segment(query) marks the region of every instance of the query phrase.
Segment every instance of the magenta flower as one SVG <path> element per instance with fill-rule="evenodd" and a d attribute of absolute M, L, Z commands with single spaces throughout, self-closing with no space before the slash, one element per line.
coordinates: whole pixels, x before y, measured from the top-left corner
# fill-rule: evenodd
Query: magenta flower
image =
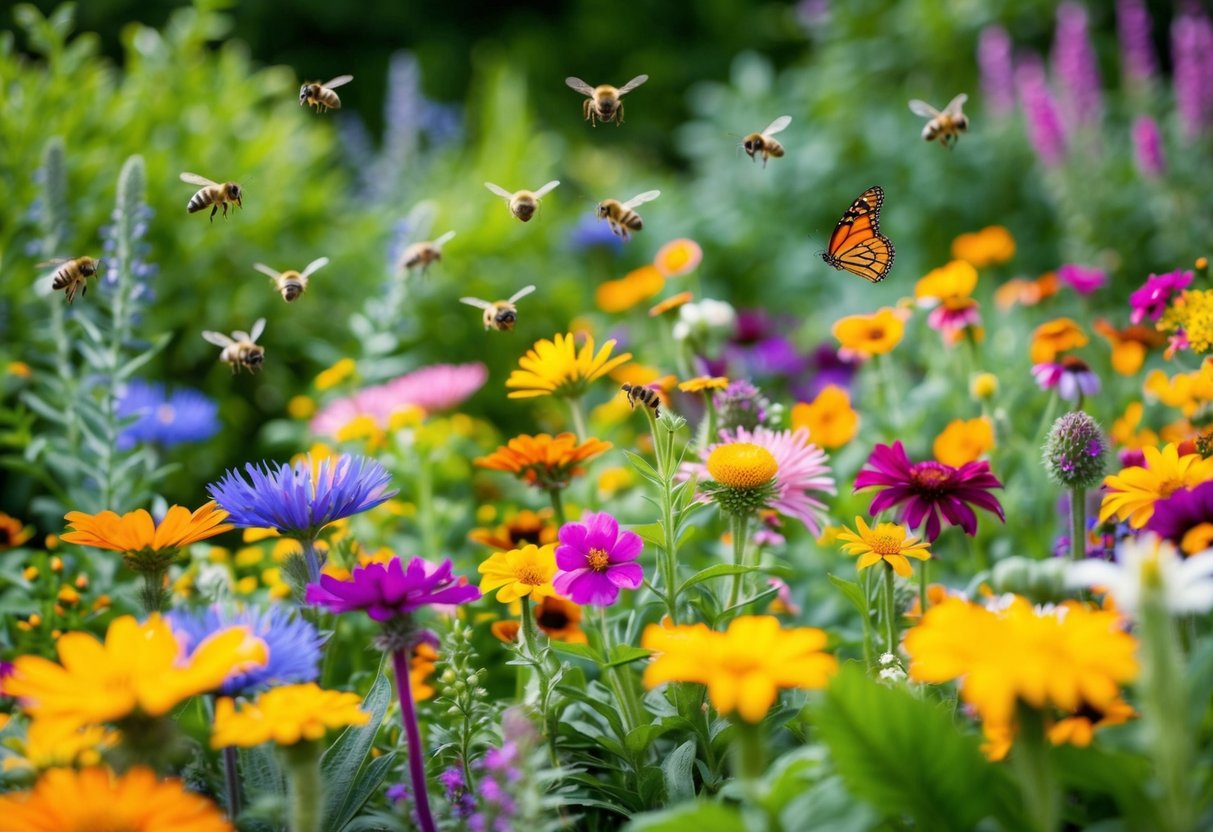
<path fill-rule="evenodd" d="M 970 297 L 954 300 L 948 300 L 932 309 L 928 315 L 928 325 L 945 336 L 945 341 L 950 345 L 958 343 L 965 329 L 971 328 L 976 329 L 980 327 L 982 322 L 979 304 Z"/>
<path fill-rule="evenodd" d="M 642 585 L 643 569 L 636 561 L 644 547 L 641 538 L 632 531 L 620 531 L 618 521 L 611 514 L 587 512 L 581 522 L 566 523 L 558 530 L 559 543 L 555 551 L 558 572 L 552 582 L 556 591 L 576 604 L 606 606 L 614 604 L 621 588 L 636 589 Z"/>
<path fill-rule="evenodd" d="M 1152 117 L 1142 115 L 1135 119 L 1132 128 L 1132 137 L 1137 165 L 1142 174 L 1148 177 L 1157 177 L 1163 174 L 1166 166 L 1161 134 L 1157 123 Z"/>
<path fill-rule="evenodd" d="M 1158 320 L 1174 296 L 1188 287 L 1193 279 L 1193 273 L 1176 270 L 1162 275 L 1151 274 L 1144 285 L 1130 295 L 1130 302 L 1132 307 L 1131 322 L 1138 325 L 1147 316 L 1152 321 Z"/>
<path fill-rule="evenodd" d="M 355 567 L 349 580 L 341 580 L 329 575 L 322 575 L 318 584 L 309 584 L 305 598 L 308 603 L 326 606 L 331 612 L 338 613 L 363 610 L 375 621 L 384 622 L 407 615 L 426 605 L 456 605 L 479 599 L 481 594 L 479 589 L 467 583 L 465 578 L 453 576 L 450 559 L 436 565 L 416 556 L 405 566 L 397 556 L 387 563 L 374 562 L 364 566 Z"/>
<path fill-rule="evenodd" d="M 1213 23 L 1194 6 L 1187 6 L 1175 17 L 1171 26 L 1174 90 L 1176 105 L 1185 136 L 1191 140 L 1207 128 L 1213 115 L 1213 32 Z"/>
<path fill-rule="evenodd" d="M 1038 58 L 1033 57 L 1025 61 L 1016 71 L 1016 82 L 1025 116 L 1029 139 L 1037 156 L 1046 167 L 1054 167 L 1063 160 L 1066 150 L 1066 137 L 1056 103 L 1046 83 L 1045 71 Z"/>
<path fill-rule="evenodd" d="M 1100 390 L 1100 380 L 1083 360 L 1068 355 L 1059 362 L 1048 362 L 1037 364 L 1032 367 L 1032 372 L 1042 390 L 1056 389 L 1059 396 L 1065 401 L 1076 402 L 1082 398 L 1096 395 Z"/>
<path fill-rule="evenodd" d="M 312 420 L 311 428 L 314 433 L 335 438 L 339 430 L 355 418 L 369 416 L 380 427 L 386 429 L 393 414 L 417 406 L 428 413 L 453 409 L 482 387 L 487 378 L 487 368 L 481 362 L 460 365 L 440 364 L 421 368 L 382 384 L 365 388 L 350 396 L 337 399 L 325 406 Z"/>
<path fill-rule="evenodd" d="M 1143 0 L 1117 0 L 1117 24 L 1121 53 L 1121 61 L 1126 79 L 1138 83 L 1150 81 L 1156 73 L 1156 62 L 1151 31 L 1152 25 L 1150 17 Z"/>
<path fill-rule="evenodd" d="M 901 442 L 897 440 L 892 447 L 882 444 L 876 446 L 856 478 L 853 493 L 872 486 L 884 489 L 872 501 L 869 511 L 872 516 L 900 504 L 899 520 L 916 529 L 925 519 L 925 537 L 932 542 L 939 536 L 941 529 L 940 513 L 951 525 L 960 526 L 967 535 L 975 536 L 977 528 L 977 518 L 970 504 L 995 514 L 1005 523 L 1005 516 L 1000 503 L 989 491 L 1004 486 L 991 472 L 987 461 L 971 462 L 957 468 L 932 460 L 911 464 Z"/>
<path fill-rule="evenodd" d="M 1057 9 L 1057 23 L 1051 57 L 1053 74 L 1060 84 L 1069 122 L 1076 125 L 1085 125 L 1097 120 L 1101 106 L 1100 80 L 1096 58 L 1088 33 L 1087 11 L 1077 2 L 1063 2 Z"/>
<path fill-rule="evenodd" d="M 1191 488 L 1178 489 L 1165 499 L 1155 503 L 1154 513 L 1146 524 L 1145 529 L 1171 541 L 1189 556 L 1209 547 L 1213 529 L 1213 482 L 1206 482 Z"/>
<path fill-rule="evenodd" d="M 1100 269 L 1073 264 L 1066 264 L 1057 269 L 1057 275 L 1060 280 L 1069 285 L 1080 295 L 1089 295 L 1104 287 L 1107 282 L 1107 274 Z"/>
<path fill-rule="evenodd" d="M 1008 116 L 1014 110 L 1015 94 L 1011 38 L 1002 26 L 995 24 L 984 27 L 980 33 L 978 47 L 978 57 L 983 95 L 987 109 L 991 114 L 1000 117 Z"/>

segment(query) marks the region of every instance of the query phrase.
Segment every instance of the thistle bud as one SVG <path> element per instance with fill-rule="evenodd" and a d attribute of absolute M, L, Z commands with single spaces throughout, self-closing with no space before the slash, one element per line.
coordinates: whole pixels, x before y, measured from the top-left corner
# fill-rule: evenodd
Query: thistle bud
<path fill-rule="evenodd" d="M 1099 483 L 1105 473 L 1107 442 L 1098 423 L 1084 411 L 1075 411 L 1064 415 L 1055 421 L 1043 449 L 1043 461 L 1047 472 L 1054 481 L 1068 488 L 1089 488 Z"/>

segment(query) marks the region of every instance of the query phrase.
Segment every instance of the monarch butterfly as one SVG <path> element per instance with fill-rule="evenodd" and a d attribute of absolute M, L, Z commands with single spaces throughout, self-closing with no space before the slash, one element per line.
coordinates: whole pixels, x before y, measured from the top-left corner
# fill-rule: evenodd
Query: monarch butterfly
<path fill-rule="evenodd" d="M 874 186 L 863 192 L 843 214 L 830 238 L 828 249 L 821 256 L 825 262 L 836 269 L 848 271 L 873 283 L 883 280 L 891 268 L 896 253 L 891 240 L 879 233 L 879 212 L 884 200 L 884 193 L 882 187 Z"/>

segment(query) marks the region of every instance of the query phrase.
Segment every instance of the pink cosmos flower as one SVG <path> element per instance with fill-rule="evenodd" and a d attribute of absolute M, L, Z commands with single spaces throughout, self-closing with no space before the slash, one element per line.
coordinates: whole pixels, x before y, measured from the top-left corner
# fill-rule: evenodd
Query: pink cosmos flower
<path fill-rule="evenodd" d="M 1131 319 L 1132 324 L 1139 324 L 1144 318 L 1149 317 L 1151 321 L 1157 321 L 1161 316 L 1174 295 L 1178 294 L 1188 287 L 1193 279 L 1193 273 L 1178 270 L 1161 275 L 1151 274 L 1145 283 L 1129 297 L 1132 308 Z"/>
<path fill-rule="evenodd" d="M 1107 276 L 1105 272 L 1096 268 L 1072 264 L 1066 264 L 1057 269 L 1057 275 L 1060 280 L 1070 286 L 1080 295 L 1090 295 L 1107 284 Z"/>
<path fill-rule="evenodd" d="M 558 571 L 552 583 L 557 592 L 579 605 L 609 606 L 617 601 L 620 588 L 637 589 L 643 583 L 643 569 L 636 561 L 642 551 L 643 543 L 639 535 L 631 531 L 620 531 L 617 519 L 606 512 L 586 512 L 581 522 L 566 523 L 559 530 L 559 543 L 555 552 Z"/>
<path fill-rule="evenodd" d="M 324 407 L 312 420 L 311 429 L 315 434 L 336 437 L 339 430 L 355 418 L 368 416 L 380 427 L 386 429 L 393 414 L 417 406 L 428 413 L 448 410 L 457 406 L 483 386 L 487 378 L 487 368 L 481 362 L 460 365 L 440 364 L 421 368 L 382 384 L 365 388 L 350 396 L 335 400 Z"/>

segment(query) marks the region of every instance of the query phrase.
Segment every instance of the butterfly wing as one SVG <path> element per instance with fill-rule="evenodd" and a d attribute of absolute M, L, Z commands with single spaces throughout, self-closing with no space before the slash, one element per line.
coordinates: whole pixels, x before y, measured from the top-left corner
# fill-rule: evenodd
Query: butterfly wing
<path fill-rule="evenodd" d="M 848 271 L 873 283 L 883 280 L 891 268 L 895 254 L 894 246 L 890 240 L 879 232 L 879 212 L 884 200 L 883 188 L 875 186 L 862 193 L 844 213 L 831 236 L 827 251 L 822 255 L 824 260 L 835 269 Z"/>

